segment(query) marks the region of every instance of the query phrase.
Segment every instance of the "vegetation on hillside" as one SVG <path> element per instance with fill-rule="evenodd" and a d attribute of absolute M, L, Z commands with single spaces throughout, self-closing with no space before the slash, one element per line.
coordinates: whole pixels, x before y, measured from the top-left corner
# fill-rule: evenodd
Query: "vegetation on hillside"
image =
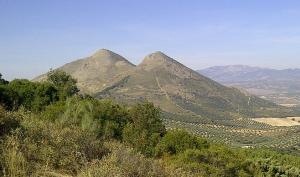
<path fill-rule="evenodd" d="M 160 109 L 149 102 L 143 102 L 129 107 L 115 103 L 110 100 L 97 100 L 89 96 L 80 95 L 76 86 L 76 81 L 65 73 L 60 71 L 50 72 L 48 82 L 36 83 L 25 80 L 16 80 L 9 82 L 0 82 L 0 136 L 0 176 L 8 176 L 12 177 L 23 176 L 84 176 L 95 177 L 109 176 L 147 177 L 160 176 L 164 177 L 183 176 L 285 176 L 296 177 L 300 175 L 300 157 L 263 149 L 248 149 L 234 148 L 210 142 L 202 138 L 177 129 L 167 130 L 163 124 Z"/>
<path fill-rule="evenodd" d="M 62 66 L 51 72 L 62 70 L 77 79 L 78 83 L 77 85 L 82 93 L 90 94 L 98 98 L 112 98 L 121 103 L 134 104 L 141 100 L 147 100 L 152 102 L 166 112 L 176 114 L 183 115 L 188 117 L 195 116 L 207 122 L 211 120 L 222 122 L 224 120 L 229 120 L 232 118 L 248 118 L 271 117 L 287 117 L 300 115 L 300 112 L 294 109 L 276 105 L 274 103 L 246 93 L 234 88 L 226 87 L 210 79 L 187 67 L 161 52 L 157 52 L 147 55 L 141 63 L 136 66 L 132 64 L 125 58 L 109 50 L 102 49 L 88 57 L 73 61 Z M 35 81 L 47 80 L 47 73 L 36 78 Z"/>

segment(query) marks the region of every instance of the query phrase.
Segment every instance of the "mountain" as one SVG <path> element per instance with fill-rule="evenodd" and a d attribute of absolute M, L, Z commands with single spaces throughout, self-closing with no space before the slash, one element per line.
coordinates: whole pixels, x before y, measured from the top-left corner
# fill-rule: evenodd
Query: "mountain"
<path fill-rule="evenodd" d="M 101 49 L 92 55 L 86 58 L 80 59 L 70 63 L 66 64 L 58 69 L 62 70 L 66 72 L 76 78 L 78 83 L 80 90 L 86 93 L 92 94 L 102 90 L 107 87 L 109 87 L 111 83 L 117 82 L 121 74 L 130 70 L 134 68 L 135 66 L 123 57 L 109 50 L 105 49 Z M 43 75 L 33 80 L 37 81 L 45 79 L 46 75 Z"/>
<path fill-rule="evenodd" d="M 253 79 L 253 77 L 256 78 L 256 77 L 252 75 L 247 75 L 250 73 L 255 73 L 264 69 L 257 67 L 252 67 L 244 65 L 229 65 L 227 66 L 216 66 L 208 68 L 202 70 L 198 70 L 199 73 L 209 77 L 219 82 L 223 82 L 222 83 L 226 82 L 230 82 Z"/>
<path fill-rule="evenodd" d="M 234 88 L 226 87 L 194 71 L 166 55 L 161 52 L 155 52 L 145 57 L 143 61 L 132 70 L 127 73 L 121 81 L 96 94 L 98 98 L 109 97 L 127 103 L 135 102 L 138 100 L 146 99 L 156 104 L 165 112 L 188 117 L 200 118 L 207 121 L 216 120 L 228 120 L 234 117 L 259 117 L 276 115 L 284 116 L 292 110 L 285 109 L 270 102 L 240 91 Z"/>
<path fill-rule="evenodd" d="M 197 119 L 201 118 L 202 121 L 221 120 L 231 119 L 233 117 L 249 117 L 284 116 L 289 114 L 292 110 L 283 108 L 263 99 L 253 96 L 234 88 L 224 86 L 194 71 L 161 52 L 156 52 L 146 56 L 142 62 L 136 66 L 123 57 L 111 51 L 105 49 L 101 49 L 89 57 L 77 60 L 73 62 L 66 64 L 58 69 L 65 71 L 74 77 L 78 82 L 78 86 L 82 92 L 91 94 L 99 98 L 113 98 L 118 101 L 128 104 L 143 100 L 148 100 L 155 103 L 158 106 L 166 113 L 173 115 L 179 115 L 188 119 Z M 35 79 L 36 81 L 45 79 L 46 75 L 43 75 Z M 230 69 L 232 73 L 238 69 Z"/>
<path fill-rule="evenodd" d="M 228 86 L 232 86 L 240 88 L 245 90 L 251 93 L 262 97 L 279 104 L 286 105 L 300 105 L 300 69 L 288 69 L 280 70 L 264 68 L 254 67 L 239 65 L 235 65 L 231 66 L 218 66 L 212 67 L 205 69 L 197 71 L 206 76 L 211 78 L 216 81 Z"/>
<path fill-rule="evenodd" d="M 245 81 L 262 81 L 266 80 L 287 81 L 300 80 L 300 69 L 289 69 L 279 70 L 266 68 L 254 67 L 242 65 L 230 65 L 228 66 L 218 66 L 207 68 L 202 70 L 198 70 L 198 72 L 211 78 L 217 81 L 224 83 L 242 82 Z"/>
<path fill-rule="evenodd" d="M 82 91 L 90 94 L 97 98 L 108 98 L 129 105 L 146 100 L 150 101 L 161 108 L 165 125 L 168 128 L 176 128 L 185 129 L 191 132 L 205 137 L 217 142 L 228 143 L 238 146 L 246 146 L 267 147 L 275 145 L 279 147 L 296 147 L 299 137 L 299 128 L 286 128 L 276 127 L 251 119 L 255 117 L 280 117 L 295 116 L 300 114 L 295 109 L 277 105 L 241 90 L 233 87 L 228 87 L 210 79 L 187 67 L 161 52 L 156 52 L 146 56 L 142 62 L 136 66 L 132 64 L 123 57 L 108 50 L 102 49 L 89 57 L 72 62 L 58 68 L 65 71 L 78 80 L 78 85 Z M 35 79 L 37 81 L 45 79 L 45 74 Z M 239 70 L 236 68 L 230 68 L 231 72 Z"/>

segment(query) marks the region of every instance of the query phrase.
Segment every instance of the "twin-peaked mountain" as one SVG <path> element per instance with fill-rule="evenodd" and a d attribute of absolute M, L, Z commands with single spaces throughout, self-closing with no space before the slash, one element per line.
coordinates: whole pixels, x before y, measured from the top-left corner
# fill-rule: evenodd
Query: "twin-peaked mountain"
<path fill-rule="evenodd" d="M 200 118 L 207 121 L 216 120 L 224 120 L 236 117 L 260 117 L 278 115 L 282 116 L 292 114 L 291 109 L 278 106 L 270 102 L 229 87 L 224 86 L 194 71 L 166 55 L 161 52 L 156 52 L 146 56 L 142 62 L 136 66 L 131 63 L 123 57 L 108 50 L 102 49 L 97 52 L 92 56 L 69 63 L 59 68 L 72 75 L 78 82 L 78 86 L 82 91 L 93 95 L 98 98 L 112 98 L 119 102 L 129 104 L 144 100 L 148 100 L 160 107 L 163 111 L 169 115 L 185 118 L 196 119 Z M 38 80 L 46 76 L 40 76 Z"/>

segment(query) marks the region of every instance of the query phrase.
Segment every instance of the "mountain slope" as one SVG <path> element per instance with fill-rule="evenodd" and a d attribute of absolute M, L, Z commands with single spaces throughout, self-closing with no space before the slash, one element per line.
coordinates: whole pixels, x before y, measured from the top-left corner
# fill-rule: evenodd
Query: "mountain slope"
<path fill-rule="evenodd" d="M 93 94 L 94 93 L 100 91 L 109 86 L 115 82 L 119 81 L 123 72 L 126 72 L 134 68 L 135 66 L 123 57 L 111 51 L 105 49 L 101 49 L 89 57 L 77 60 L 73 62 L 66 64 L 58 69 L 62 70 L 66 72 L 76 78 L 78 82 L 78 86 L 82 92 Z M 43 75 L 33 80 L 40 80 L 45 78 L 45 75 Z"/>
<path fill-rule="evenodd" d="M 243 93 L 237 89 L 226 87 L 190 69 L 173 59 L 160 52 L 156 52 L 145 57 L 142 63 L 128 73 L 128 76 L 121 83 L 117 83 L 115 86 L 98 93 L 96 97 L 112 97 L 127 103 L 145 99 L 149 100 L 161 107 L 163 111 L 179 115 L 184 115 L 188 117 L 203 118 L 203 120 L 227 120 L 236 117 L 255 117 L 279 115 L 282 116 L 289 114 L 290 110 L 276 105 L 270 102 L 248 94 Z"/>
<path fill-rule="evenodd" d="M 88 92 L 97 98 L 111 98 L 118 102 L 124 103 L 130 105 L 137 102 L 148 100 L 161 108 L 164 115 L 163 120 L 167 128 L 177 128 L 184 129 L 217 142 L 228 143 L 236 146 L 255 147 L 281 147 L 286 148 L 298 146 L 299 138 L 299 127 L 290 127 L 286 128 L 276 127 L 252 120 L 253 117 L 284 117 L 297 115 L 293 109 L 277 105 L 273 103 L 241 91 L 238 89 L 224 86 L 188 68 L 175 60 L 160 52 L 156 52 L 149 55 L 144 58 L 143 62 L 135 66 L 122 57 L 110 51 L 105 50 L 101 50 L 90 57 L 70 63 L 60 68 L 69 73 L 79 81 L 79 86 L 84 92 Z M 38 78 L 39 80 L 46 75 Z"/>
<path fill-rule="evenodd" d="M 286 105 L 300 105 L 300 69 L 290 69 L 278 70 L 265 68 L 253 67 L 238 65 L 231 66 L 217 66 L 197 71 L 202 74 L 228 86 L 232 86 L 244 89 L 251 93 L 265 98 L 276 103 Z"/>
<path fill-rule="evenodd" d="M 64 70 L 78 80 L 78 85 L 82 92 L 88 93 L 94 95 L 99 98 L 108 97 L 127 104 L 134 103 L 145 99 L 153 102 L 165 112 L 174 115 L 178 115 L 182 118 L 190 120 L 194 119 L 209 122 L 212 120 L 227 120 L 242 117 L 254 117 L 285 116 L 291 114 L 293 110 L 278 106 L 270 102 L 240 91 L 234 88 L 226 87 L 192 70 L 166 55 L 161 52 L 156 52 L 149 55 L 144 58 L 143 62 L 136 66 L 132 64 L 127 60 L 119 55 L 108 50 L 102 49 L 93 54 L 92 56 L 69 63 L 57 69 Z M 35 80 L 40 80 L 46 77 L 43 75 Z"/>

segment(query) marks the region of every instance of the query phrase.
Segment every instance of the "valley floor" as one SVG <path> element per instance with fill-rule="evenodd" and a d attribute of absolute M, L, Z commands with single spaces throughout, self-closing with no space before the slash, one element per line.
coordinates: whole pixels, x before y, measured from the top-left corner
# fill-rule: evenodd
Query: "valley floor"
<path fill-rule="evenodd" d="M 268 124 L 274 126 L 295 126 L 300 125 L 300 117 L 288 117 L 286 118 L 255 118 L 252 120 L 259 122 Z"/>

